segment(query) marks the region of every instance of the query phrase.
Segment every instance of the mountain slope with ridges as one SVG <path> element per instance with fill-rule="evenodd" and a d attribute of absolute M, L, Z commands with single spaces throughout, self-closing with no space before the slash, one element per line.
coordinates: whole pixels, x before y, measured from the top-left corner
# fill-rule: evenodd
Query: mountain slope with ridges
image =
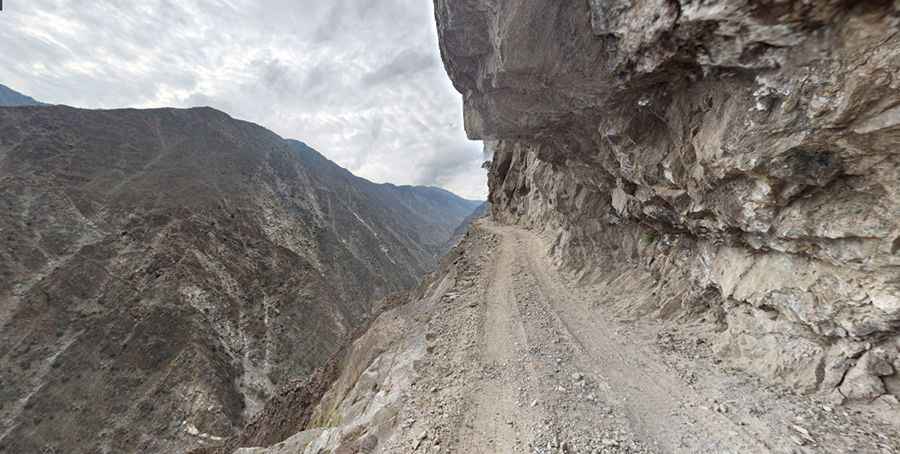
<path fill-rule="evenodd" d="M 436 199 L 431 189 L 390 189 L 355 177 L 322 157 L 257 126 L 208 108 L 94 111 L 60 107 L 0 108 L 0 376 L 0 445 L 8 452 L 39 452 L 43 449 L 63 449 L 67 452 L 171 452 L 213 443 L 240 428 L 287 379 L 308 375 L 346 342 L 350 333 L 371 317 L 375 300 L 410 287 L 436 263 L 439 246 L 465 216 L 470 202 L 444 194 Z M 449 202 L 447 211 L 437 218 L 433 212 Z"/>

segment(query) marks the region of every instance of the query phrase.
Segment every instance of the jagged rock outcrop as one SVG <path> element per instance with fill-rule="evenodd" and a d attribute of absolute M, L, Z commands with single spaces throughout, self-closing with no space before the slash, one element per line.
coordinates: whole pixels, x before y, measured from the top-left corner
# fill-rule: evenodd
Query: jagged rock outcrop
<path fill-rule="evenodd" d="M 770 379 L 836 398 L 871 400 L 886 394 L 900 395 L 900 78 L 900 4 L 888 1 L 650 1 L 592 0 L 561 2 L 435 0 L 435 9 L 443 57 L 453 82 L 464 98 L 466 127 L 470 137 L 485 139 L 493 155 L 489 185 L 494 218 L 531 227 L 557 238 L 552 252 L 561 264 L 589 280 L 638 263 L 652 271 L 658 282 L 649 292 L 670 296 L 632 311 L 666 317 L 711 312 L 720 332 L 715 346 L 722 358 Z"/>
<path fill-rule="evenodd" d="M 438 189 L 374 184 L 354 176 L 299 142 L 287 141 L 256 125 L 239 121 L 213 109 L 88 111 L 64 107 L 17 107 L 0 109 L 0 452 L 173 452 L 216 443 L 241 428 L 286 381 L 303 378 L 322 365 L 375 313 L 374 300 L 414 286 L 436 262 L 454 228 L 479 205 Z"/>

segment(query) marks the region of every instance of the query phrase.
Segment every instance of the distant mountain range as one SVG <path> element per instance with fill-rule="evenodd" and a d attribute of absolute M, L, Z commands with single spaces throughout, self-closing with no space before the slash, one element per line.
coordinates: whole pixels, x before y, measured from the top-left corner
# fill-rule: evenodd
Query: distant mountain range
<path fill-rule="evenodd" d="M 12 107 L 17 106 L 29 106 L 46 105 L 30 97 L 15 91 L 4 85 L 0 84 L 0 106 L 8 106 Z"/>
<path fill-rule="evenodd" d="M 317 182 L 323 186 L 341 185 L 347 190 L 352 192 L 360 199 L 356 203 L 366 207 L 380 207 L 378 211 L 373 211 L 368 214 L 386 225 L 393 225 L 398 231 L 406 229 L 410 226 L 426 226 L 417 230 L 417 238 L 410 238 L 414 244 L 423 244 L 431 255 L 439 255 L 446 251 L 445 243 L 468 216 L 476 210 L 483 202 L 463 199 L 450 192 L 440 188 L 425 186 L 399 186 L 388 183 L 384 184 L 376 184 L 354 175 L 347 170 L 337 165 L 304 143 L 296 140 L 287 140 L 312 173 Z"/>
<path fill-rule="evenodd" d="M 235 434 L 283 382 L 304 377 L 321 365 L 373 315 L 375 300 L 412 287 L 435 265 L 455 229 L 481 204 L 436 188 L 375 184 L 351 174 L 303 143 L 283 139 L 261 127 L 208 108 L 98 111 L 51 106 L 0 108 L 0 402 L 0 444 L 9 452 L 181 452 Z"/>
<path fill-rule="evenodd" d="M 479 219 L 488 216 L 490 213 L 490 202 L 483 202 L 462 221 L 452 233 L 446 247 L 447 251 L 455 246 L 464 238 L 472 223 L 473 223 Z"/>

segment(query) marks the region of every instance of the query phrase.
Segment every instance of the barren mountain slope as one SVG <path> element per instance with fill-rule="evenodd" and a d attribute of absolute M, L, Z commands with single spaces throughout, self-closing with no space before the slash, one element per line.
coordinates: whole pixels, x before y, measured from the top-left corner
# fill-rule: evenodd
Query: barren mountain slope
<path fill-rule="evenodd" d="M 336 165 L 302 142 L 289 140 L 290 144 L 300 151 L 299 156 L 310 172 L 313 179 L 324 186 L 344 186 L 353 189 L 356 204 L 368 208 L 368 216 L 399 231 L 405 230 L 416 236 L 408 239 L 410 244 L 423 245 L 433 256 L 445 254 L 444 246 L 446 239 L 455 235 L 460 225 L 466 223 L 470 216 L 478 211 L 484 203 L 463 199 L 441 188 L 418 186 L 396 186 L 392 184 L 375 185 Z M 415 230 L 410 230 L 410 226 L 416 226 Z"/>
<path fill-rule="evenodd" d="M 347 336 L 370 316 L 373 300 L 412 286 L 434 263 L 450 233 L 477 204 L 431 188 L 401 188 L 358 180 L 307 147 L 287 142 L 259 126 L 235 120 L 213 109 L 88 111 L 62 107 L 0 108 L 0 425 L 0 452 L 170 452 L 214 442 L 241 427 L 286 379 L 307 376 L 347 341 Z"/>
<path fill-rule="evenodd" d="M 276 439 L 244 439 L 239 454 L 354 452 L 533 452 L 537 453 L 702 452 L 742 453 L 899 452 L 900 444 L 900 223 L 900 4 L 888 1 L 559 1 L 435 0 L 435 12 L 445 66 L 464 101 L 469 136 L 486 139 L 493 154 L 489 183 L 492 218 L 474 228 L 411 302 L 383 314 L 354 343 L 322 400 L 302 407 L 308 419 L 262 421 L 280 429 Z"/>
<path fill-rule="evenodd" d="M 896 411 L 888 406 L 836 407 L 824 400 L 802 396 L 726 366 L 710 348 L 717 334 L 698 318 L 675 326 L 648 321 L 621 320 L 617 315 L 619 303 L 644 304 L 677 296 L 678 289 L 656 287 L 652 270 L 626 263 L 608 268 L 603 281 L 585 285 L 556 270 L 548 255 L 550 241 L 520 227 L 499 225 L 487 219 L 478 221 L 435 274 L 404 304 L 381 314 L 351 346 L 337 366 L 332 384 L 317 403 L 289 397 L 269 403 L 281 406 L 254 423 L 253 432 L 215 453 L 254 454 L 308 454 L 370 452 L 541 453 L 740 453 L 899 452 L 900 430 L 895 423 Z"/>

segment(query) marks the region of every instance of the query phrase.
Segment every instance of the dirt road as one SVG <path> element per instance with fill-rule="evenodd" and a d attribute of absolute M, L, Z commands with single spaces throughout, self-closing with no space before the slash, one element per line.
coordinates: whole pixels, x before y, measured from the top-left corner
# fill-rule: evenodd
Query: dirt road
<path fill-rule="evenodd" d="M 622 324 L 594 303 L 598 288 L 573 286 L 550 264 L 545 241 L 524 229 L 482 222 L 481 227 L 501 238 L 491 260 L 479 306 L 481 327 L 478 348 L 483 375 L 470 386 L 457 448 L 452 451 L 477 453 L 548 452 L 655 452 L 692 453 L 837 452 L 847 449 L 863 452 L 883 446 L 855 439 L 851 434 L 821 433 L 816 426 L 831 427 L 825 420 L 815 422 L 814 402 L 801 399 L 779 401 L 773 393 L 756 387 L 702 361 L 672 357 L 654 346 L 658 329 L 638 324 Z M 685 379 L 684 369 L 695 371 L 699 379 Z"/>
<path fill-rule="evenodd" d="M 550 262 L 548 241 L 524 229 L 480 220 L 445 260 L 444 271 L 428 284 L 418 300 L 381 314 L 366 334 L 355 341 L 348 365 L 321 403 L 313 420 L 325 422 L 268 449 L 246 450 L 240 454 L 266 454 L 348 452 L 496 454 L 729 453 L 900 453 L 900 432 L 894 412 L 883 418 L 871 406 L 835 407 L 813 396 L 802 395 L 734 369 L 712 352 L 716 325 L 702 321 L 708 314 L 694 311 L 678 319 L 661 320 L 622 309 L 639 300 L 657 302 L 655 278 L 638 264 L 608 267 L 594 284 L 574 284 Z"/>

